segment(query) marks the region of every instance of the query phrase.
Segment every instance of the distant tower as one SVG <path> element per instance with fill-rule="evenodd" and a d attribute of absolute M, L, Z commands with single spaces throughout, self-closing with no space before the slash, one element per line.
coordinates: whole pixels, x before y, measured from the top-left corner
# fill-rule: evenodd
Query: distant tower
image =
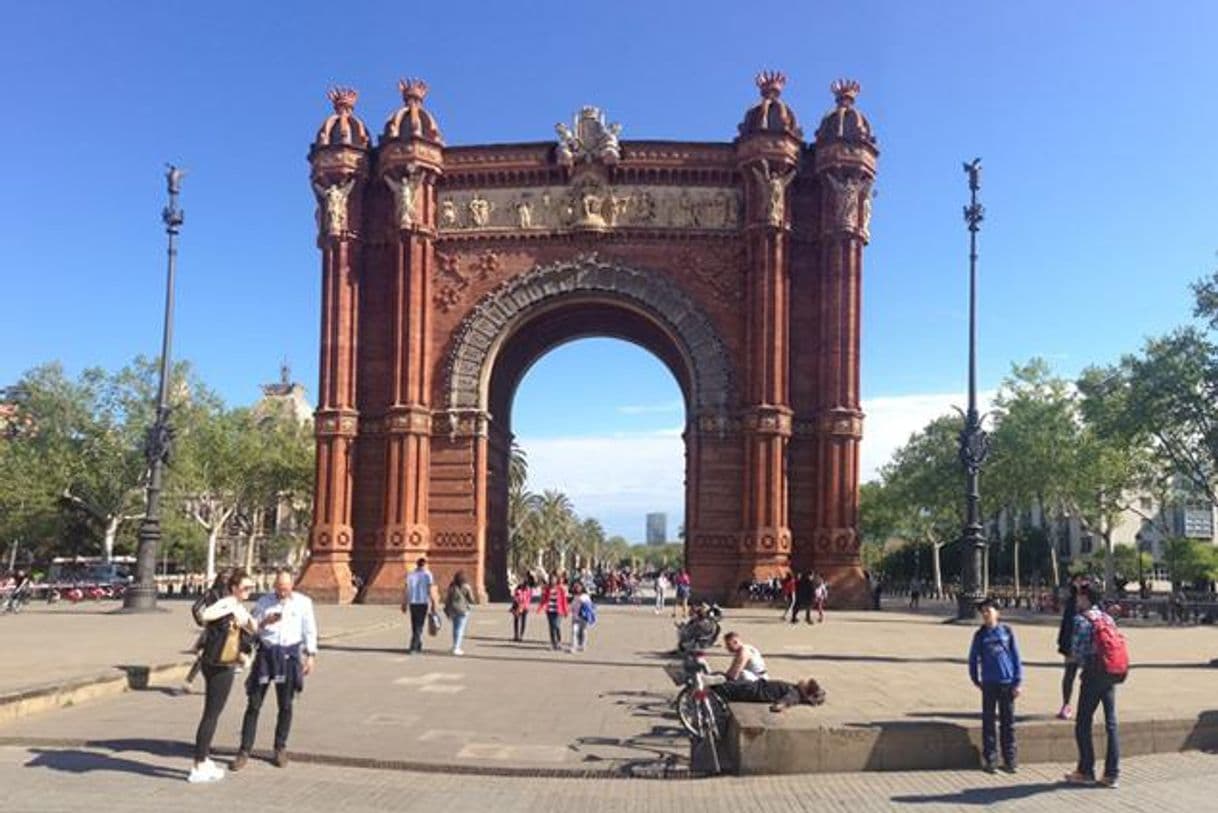
<path fill-rule="evenodd" d="M 650 513 L 646 515 L 646 543 L 649 545 L 664 545 L 667 541 L 667 518 L 666 513 Z"/>

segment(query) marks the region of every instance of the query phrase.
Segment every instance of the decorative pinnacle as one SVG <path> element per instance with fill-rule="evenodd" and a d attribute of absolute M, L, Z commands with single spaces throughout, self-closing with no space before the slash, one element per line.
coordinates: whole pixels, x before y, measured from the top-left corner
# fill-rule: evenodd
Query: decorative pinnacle
<path fill-rule="evenodd" d="M 756 83 L 760 91 L 763 98 L 770 99 L 775 99 L 779 97 L 787 81 L 785 74 L 780 71 L 774 71 L 762 70 L 755 78 Z"/>
<path fill-rule="evenodd" d="M 399 80 L 399 88 L 402 94 L 404 102 L 409 106 L 412 101 L 421 105 L 428 91 L 428 86 L 426 82 L 421 79 L 415 78 Z"/>
<path fill-rule="evenodd" d="M 359 95 L 355 89 L 347 87 L 335 86 L 328 91 L 327 95 L 333 105 L 334 109 L 337 114 L 349 114 L 352 112 Z"/>
<path fill-rule="evenodd" d="M 837 105 L 843 107 L 849 107 L 853 106 L 855 99 L 861 90 L 861 86 L 857 81 L 844 78 L 836 79 L 829 88 L 834 95 Z"/>

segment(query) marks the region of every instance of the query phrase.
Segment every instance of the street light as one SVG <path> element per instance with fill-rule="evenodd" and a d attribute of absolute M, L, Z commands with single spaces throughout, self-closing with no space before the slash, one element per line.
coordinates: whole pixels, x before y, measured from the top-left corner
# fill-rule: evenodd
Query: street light
<path fill-rule="evenodd" d="M 983 537 L 979 511 L 979 472 L 989 452 L 989 437 L 982 427 L 981 417 L 977 409 L 976 382 L 976 283 L 977 233 L 984 216 L 984 209 L 977 199 L 980 184 L 981 158 L 963 164 L 968 178 L 971 203 L 963 209 L 970 236 L 969 275 L 969 303 L 968 408 L 959 438 L 959 457 L 966 473 L 965 492 L 966 517 L 961 539 L 962 557 L 962 589 L 958 597 L 957 619 L 968 620 L 974 616 L 976 604 L 982 599 L 981 578 L 986 541 Z"/>
<path fill-rule="evenodd" d="M 124 592 L 124 609 L 134 611 L 152 611 L 157 607 L 157 588 L 155 578 L 157 548 L 161 538 L 160 513 L 163 467 L 169 455 L 172 438 L 169 416 L 168 393 L 177 248 L 176 239 L 184 219 L 184 213 L 176 204 L 184 171 L 170 164 L 166 173 L 169 202 L 162 212 L 168 241 L 167 258 L 167 277 L 162 348 L 160 358 L 158 399 L 155 420 L 145 436 L 145 452 L 149 467 L 146 513 L 139 527 L 135 582 Z"/>

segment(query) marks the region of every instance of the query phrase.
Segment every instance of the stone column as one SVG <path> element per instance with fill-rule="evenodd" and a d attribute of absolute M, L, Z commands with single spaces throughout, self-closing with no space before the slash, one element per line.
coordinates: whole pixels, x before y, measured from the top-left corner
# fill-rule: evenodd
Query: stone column
<path fill-rule="evenodd" d="M 356 405 L 356 360 L 359 290 L 361 204 L 367 171 L 366 150 L 351 146 L 335 145 L 315 148 L 311 155 L 313 187 L 318 200 L 319 247 L 322 253 L 322 307 L 318 402 L 315 414 L 316 454 L 315 497 L 310 535 L 310 558 L 299 580 L 300 589 L 319 602 L 350 602 L 355 595 L 351 577 L 353 469 L 358 420 Z"/>
<path fill-rule="evenodd" d="M 442 151 L 438 145 L 422 139 L 398 139 L 382 144 L 376 176 L 392 195 L 390 231 L 396 255 L 391 265 L 391 400 L 385 416 L 385 464 L 384 523 L 377 533 L 373 568 L 361 599 L 368 603 L 395 603 L 401 600 L 404 580 L 415 559 L 427 553 L 432 542 L 429 524 L 429 482 L 432 422 L 431 397 L 431 281 L 435 262 L 436 214 L 436 184 L 442 172 Z"/>
<path fill-rule="evenodd" d="M 816 386 L 815 411 L 812 424 L 816 479 L 812 564 L 830 582 L 830 594 L 838 606 L 866 606 L 866 589 L 860 559 L 858 524 L 859 447 L 862 432 L 859 379 L 860 295 L 863 247 L 867 243 L 876 154 L 872 138 L 850 119 L 857 85 L 841 83 L 837 111 L 829 115 L 818 134 L 815 155 L 815 175 L 820 189 L 817 290 L 819 363 Z"/>
<path fill-rule="evenodd" d="M 791 547 L 788 513 L 787 446 L 791 434 L 792 418 L 789 394 L 789 225 L 788 188 L 796 172 L 801 146 L 799 140 L 786 133 L 759 133 L 741 138 L 737 144 L 738 165 L 747 190 L 745 240 L 747 250 L 746 279 L 746 368 L 748 372 L 741 423 L 744 449 L 744 485 L 738 581 L 768 577 L 787 566 Z"/>

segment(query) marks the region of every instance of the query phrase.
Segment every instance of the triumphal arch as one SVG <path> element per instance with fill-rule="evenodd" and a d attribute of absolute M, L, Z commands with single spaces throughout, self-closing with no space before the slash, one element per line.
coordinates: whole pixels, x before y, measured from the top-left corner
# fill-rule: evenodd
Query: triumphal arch
<path fill-rule="evenodd" d="M 334 112 L 323 122 L 309 153 L 322 261 L 322 310 L 315 505 L 303 589 L 320 600 L 346 602 L 357 597 L 352 575 L 360 576 L 364 602 L 400 602 L 404 575 L 418 556 L 427 555 L 440 580 L 463 568 L 483 595 L 504 596 L 508 538 L 507 470 L 514 391 L 531 364 L 556 345 L 584 336 L 620 337 L 650 350 L 671 370 L 686 400 L 686 555 L 696 593 L 727 598 L 741 582 L 787 570 L 814 568 L 829 578 L 837 604 L 861 604 L 864 591 L 858 540 L 860 279 L 878 149 L 869 124 L 856 107 L 857 82 L 833 82 L 834 103 L 809 140 L 782 95 L 786 77 L 768 71 L 756 77 L 760 95 L 728 142 L 642 140 L 596 107 L 583 107 L 549 139 L 532 143 L 450 146 L 425 104 L 426 83 L 400 81 L 404 105 L 390 115 L 376 144 L 354 110 L 357 94 L 348 88 L 330 91 Z"/>

